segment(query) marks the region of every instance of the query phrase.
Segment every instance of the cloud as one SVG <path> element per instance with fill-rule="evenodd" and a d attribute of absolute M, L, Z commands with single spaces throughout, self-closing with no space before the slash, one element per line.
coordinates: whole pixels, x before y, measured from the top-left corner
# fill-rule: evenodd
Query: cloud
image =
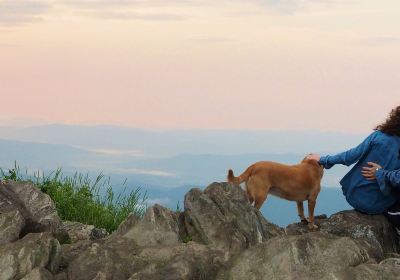
<path fill-rule="evenodd" d="M 95 12 L 94 16 L 105 19 L 124 20 L 138 20 L 161 21 L 177 21 L 184 20 L 188 17 L 186 17 L 182 15 L 162 13 L 139 13 L 130 11 L 130 12 L 107 11 L 106 11 Z"/>
<path fill-rule="evenodd" d="M 116 156 L 122 156 L 139 157 L 143 157 L 146 155 L 140 150 L 128 150 L 108 149 L 89 149 L 77 146 L 75 147 L 79 148 L 84 149 L 88 151 L 96 153 L 101 155 Z"/>
<path fill-rule="evenodd" d="M 374 45 L 396 45 L 400 43 L 400 37 L 396 36 L 376 36 L 374 37 L 363 38 L 359 41 L 363 44 Z"/>
<path fill-rule="evenodd" d="M 129 175 L 145 175 L 161 177 L 176 177 L 176 174 L 160 170 L 149 169 L 135 168 L 134 168 L 112 167 L 100 164 L 80 164 L 82 165 L 78 165 L 74 166 L 77 167 L 94 170 L 102 170 L 106 172 Z"/>
<path fill-rule="evenodd" d="M 146 175 L 162 177 L 176 177 L 176 175 L 172 173 L 159 170 L 152 170 L 133 168 L 109 168 L 108 171 L 110 171 L 122 174 L 131 174 Z"/>
<path fill-rule="evenodd" d="M 0 25 L 18 25 L 26 23 L 41 21 L 42 19 L 42 15 L 49 10 L 50 4 L 46 2 L 42 1 L 38 1 L 30 0 L 26 1 L 8 0 L 0 1 Z"/>
<path fill-rule="evenodd" d="M 297 11 L 302 10 L 313 4 L 329 3 L 333 0 L 228 0 L 215 1 L 207 0 L 109 0 L 28 0 L 24 1 L 16 0 L 4 0 L 0 2 L 0 25 L 19 25 L 43 20 L 43 15 L 53 7 L 60 6 L 71 8 L 74 12 L 78 12 L 84 16 L 95 17 L 104 19 L 123 20 L 171 21 L 180 21 L 185 20 L 191 17 L 188 11 L 184 9 L 186 7 L 200 6 L 203 7 L 213 7 L 217 5 L 221 5 L 225 7 L 235 3 L 243 3 L 250 4 L 275 12 L 282 14 L 292 14 Z M 165 8 L 183 8 L 176 12 L 167 12 Z"/>
<path fill-rule="evenodd" d="M 82 9 L 87 9 L 91 10 L 96 9 L 105 9 L 123 7 L 134 7 L 138 8 L 142 7 L 150 7 L 148 8 L 157 7 L 165 7 L 174 5 L 183 6 L 203 6 L 213 2 L 205 0 L 143 0 L 84 0 L 67 0 L 63 1 L 58 1 L 67 6 L 78 7 Z"/>
<path fill-rule="evenodd" d="M 120 20 L 136 20 L 159 21 L 180 21 L 188 18 L 187 14 L 181 14 L 165 12 L 161 8 L 170 7 L 177 4 L 180 6 L 190 3 L 199 2 L 201 1 L 191 1 L 175 0 L 171 1 L 159 0 L 117 0 L 113 1 L 101 0 L 87 0 L 85 1 L 65 1 L 59 2 L 64 6 L 72 8 L 80 12 L 84 15 L 94 17 L 105 19 Z M 159 8 L 159 11 L 155 12 L 153 8 Z M 150 12 L 148 8 L 152 9 Z"/>
<path fill-rule="evenodd" d="M 186 19 L 185 15 L 162 12 L 146 11 L 146 8 L 158 7 L 162 8 L 175 4 L 184 4 L 198 2 L 202 1 L 192 1 L 174 0 L 172 1 L 156 0 L 87 0 L 77 1 L 73 0 L 69 1 L 59 0 L 50 1 L 46 0 L 31 0 L 25 1 L 11 0 L 0 1 L 0 25 L 8 26 L 25 24 L 27 23 L 38 22 L 43 20 L 42 16 L 54 6 L 60 6 L 69 7 L 78 12 L 86 16 L 95 17 L 106 19 L 123 20 L 138 20 L 161 21 L 178 21 Z"/>
<path fill-rule="evenodd" d="M 171 200 L 167 197 L 163 197 L 165 198 L 156 198 L 150 199 L 152 198 L 147 199 L 146 201 L 149 206 L 156 204 L 163 205 L 167 205 L 170 201 Z"/>
<path fill-rule="evenodd" d="M 190 39 L 190 41 L 197 43 L 206 43 L 213 44 L 224 43 L 229 42 L 227 43 L 234 42 L 235 42 L 235 40 L 231 38 L 219 36 L 203 36 L 201 37 L 195 37 Z"/>
<path fill-rule="evenodd" d="M 297 11 L 304 10 L 312 4 L 324 4 L 329 3 L 334 0 L 222 0 L 218 1 L 204 0 L 113 0 L 63 0 L 58 3 L 76 10 L 87 16 L 97 17 L 106 19 L 123 20 L 140 20 L 163 21 L 178 21 L 187 19 L 191 17 L 187 11 L 181 8 L 194 7 L 206 7 L 211 8 L 216 6 L 227 7 L 233 4 L 241 4 L 241 3 L 253 5 L 260 12 L 269 11 L 274 13 L 283 14 L 292 14 Z M 164 8 L 177 8 L 181 11 L 179 14 L 166 12 Z M 158 12 L 153 11 L 156 9 Z"/>
<path fill-rule="evenodd" d="M 258 3 L 268 8 L 287 13 L 291 13 L 301 8 L 303 4 L 304 1 L 300 0 L 261 0 L 257 1 Z"/>
<path fill-rule="evenodd" d="M 166 197 L 162 197 L 164 198 L 148 198 L 143 202 L 138 202 L 139 206 L 148 207 L 150 207 L 156 204 L 163 205 L 161 206 L 167 207 L 167 205 L 171 202 L 170 198 Z"/>
<path fill-rule="evenodd" d="M 269 10 L 284 14 L 290 15 L 295 13 L 299 11 L 303 11 L 308 9 L 310 6 L 315 5 L 325 5 L 330 4 L 334 1 L 332 0 L 252 0 L 252 1 Z"/>
<path fill-rule="evenodd" d="M 1 43 L 0 44 L 0 48 L 14 48 L 19 46 L 15 44 Z M 1 120 L 0 123 L 1 125 Z"/>

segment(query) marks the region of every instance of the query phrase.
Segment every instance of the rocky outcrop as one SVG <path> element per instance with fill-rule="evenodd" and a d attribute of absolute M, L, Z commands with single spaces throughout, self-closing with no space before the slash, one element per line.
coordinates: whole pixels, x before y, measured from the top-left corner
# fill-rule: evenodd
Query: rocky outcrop
<path fill-rule="evenodd" d="M 46 268 L 53 273 L 58 270 L 60 255 L 60 245 L 57 239 L 54 238 L 51 233 L 29 233 L 23 238 L 15 242 L 4 245 L 0 248 L 0 279 L 4 280 L 13 279 L 19 279 L 25 276 L 36 268 Z"/>
<path fill-rule="evenodd" d="M 215 276 L 218 269 L 226 261 L 224 252 L 210 248 L 204 245 L 192 242 L 173 246 L 137 246 L 131 239 L 121 238 L 108 240 L 103 243 L 94 243 L 73 262 L 69 265 L 68 272 L 68 279 L 99 279 L 123 279 L 127 279 L 131 277 L 134 279 L 200 279 L 194 277 L 200 273 L 198 270 L 201 266 L 201 273 L 210 277 Z"/>
<path fill-rule="evenodd" d="M 359 265 L 367 262 L 373 258 L 375 252 L 371 252 L 371 248 L 367 242 L 353 239 L 348 237 L 339 237 L 327 234 L 315 232 L 317 233 L 307 233 L 303 235 L 278 237 L 244 251 L 234 261 L 232 266 L 226 274 L 221 279 L 307 279 L 327 279 L 336 272 L 341 271 L 345 268 Z"/>
<path fill-rule="evenodd" d="M 342 211 L 335 214 L 328 218 L 324 217 L 320 217 L 316 219 L 316 223 L 319 227 L 319 231 L 322 232 L 345 237 L 350 237 L 367 241 L 372 246 L 382 254 L 388 254 L 399 251 L 399 243 L 395 232 L 390 224 L 383 215 L 368 215 L 352 210 L 345 211 Z M 288 226 L 286 230 L 287 234 L 292 235 L 303 234 L 309 231 L 304 225 L 297 223 Z"/>
<path fill-rule="evenodd" d="M 117 231 L 113 234 L 112 238 L 124 237 L 131 240 L 140 246 L 161 245 L 175 245 L 182 242 L 179 233 L 179 229 L 178 214 L 174 213 L 166 208 L 156 204 L 152 207 L 148 208 L 143 218 L 139 220 L 135 215 L 131 214 L 119 227 Z"/>
<path fill-rule="evenodd" d="M 105 229 L 100 229 L 96 228 L 92 225 L 86 225 L 78 222 L 74 222 L 66 221 L 67 222 L 63 222 L 63 227 L 62 225 L 63 230 L 65 230 L 69 237 L 70 241 L 70 242 L 75 243 L 79 241 L 86 240 L 95 240 L 99 239 L 104 238 L 109 235 Z"/>
<path fill-rule="evenodd" d="M 25 226 L 25 220 L 21 214 L 18 210 L 13 210 L 4 213 L 0 213 L 0 245 L 15 241 L 19 239 L 20 234 L 22 230 Z"/>
<path fill-rule="evenodd" d="M 200 189 L 193 189 L 186 194 L 184 204 L 185 208 L 184 215 L 184 220 L 188 238 L 193 241 L 205 244 L 209 244 L 232 253 L 235 253 L 248 248 L 252 246 L 266 241 L 275 236 L 283 234 L 283 230 L 277 226 L 268 222 L 257 209 L 250 205 L 244 192 L 239 186 L 232 185 L 225 183 L 214 183 L 206 188 L 203 193 Z"/>
<path fill-rule="evenodd" d="M 22 237 L 28 233 L 53 232 L 60 240 L 67 239 L 68 236 L 61 226 L 62 222 L 57 213 L 54 203 L 48 195 L 43 193 L 31 183 L 27 182 L 0 181 L 0 213 L 3 214 L 18 211 L 23 218 L 23 221 L 21 218 L 21 227 L 18 234 Z"/>
<path fill-rule="evenodd" d="M 61 271 L 65 271 L 68 267 L 71 262 L 72 262 L 82 254 L 86 249 L 92 245 L 92 241 L 88 240 L 81 240 L 74 243 L 61 245 L 61 257 L 59 269 Z"/>
<path fill-rule="evenodd" d="M 390 258 L 385 260 L 378 264 L 370 263 L 362 264 L 355 267 L 350 267 L 343 271 L 337 273 L 333 276 L 337 278 L 335 279 L 352 280 L 380 279 L 389 280 L 398 280 L 400 277 L 400 258 Z"/>
<path fill-rule="evenodd" d="M 24 277 L 23 276 L 22 280 L 53 280 L 54 277 L 53 276 L 49 271 L 43 268 L 36 268 L 33 270 Z"/>
<path fill-rule="evenodd" d="M 188 244 L 175 247 L 177 251 L 167 259 L 165 259 L 165 263 L 156 268 L 148 267 L 137 273 L 135 273 L 128 279 L 133 280 L 143 280 L 152 279 L 156 280 L 191 279 L 215 279 L 219 271 L 227 266 L 228 260 L 228 256 L 223 251 L 215 249 L 205 245 L 189 242 Z"/>
<path fill-rule="evenodd" d="M 0 279 L 50 279 L 61 280 L 100 279 L 159 280 L 226 279 L 363 279 L 400 279 L 400 258 L 397 237 L 385 217 L 378 215 L 366 215 L 353 211 L 342 211 L 329 217 L 321 216 L 315 220 L 320 229 L 311 233 L 307 226 L 300 223 L 293 224 L 284 229 L 268 222 L 259 211 L 248 203 L 245 192 L 238 186 L 225 183 L 213 183 L 204 190 L 193 189 L 185 195 L 184 212 L 174 212 L 160 205 L 149 207 L 142 219 L 131 214 L 110 236 L 104 230 L 74 222 L 61 222 L 50 199 L 30 184 L 9 182 L 0 184 L 0 272 Z M 61 231 L 69 237 L 70 243 L 60 245 L 58 238 Z M 21 188 L 27 188 L 26 194 L 22 194 Z"/>

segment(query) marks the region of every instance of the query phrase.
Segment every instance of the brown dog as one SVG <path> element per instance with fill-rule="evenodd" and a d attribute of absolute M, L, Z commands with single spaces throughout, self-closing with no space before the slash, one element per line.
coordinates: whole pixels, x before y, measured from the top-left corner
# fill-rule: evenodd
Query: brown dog
<path fill-rule="evenodd" d="M 264 161 L 258 162 L 248 167 L 246 171 L 238 177 L 234 177 L 233 171 L 229 169 L 227 178 L 229 182 L 239 184 L 246 181 L 246 189 L 249 200 L 259 210 L 266 199 L 268 194 L 274 195 L 284 199 L 297 202 L 298 213 L 302 222 L 308 224 L 311 230 L 318 228 L 314 223 L 314 210 L 317 197 L 320 191 L 320 185 L 323 174 L 323 167 L 317 161 L 308 159 L 303 159 L 301 163 L 291 166 L 273 162 Z M 308 200 L 309 221 L 304 215 L 303 201 Z"/>

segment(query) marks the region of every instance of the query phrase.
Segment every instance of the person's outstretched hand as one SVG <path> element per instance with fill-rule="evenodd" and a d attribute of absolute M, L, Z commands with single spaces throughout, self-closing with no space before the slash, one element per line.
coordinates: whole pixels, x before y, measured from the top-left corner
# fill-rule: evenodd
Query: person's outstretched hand
<path fill-rule="evenodd" d="M 368 162 L 368 165 L 371 167 L 367 167 L 367 166 L 362 168 L 362 175 L 368 180 L 375 180 L 376 178 L 376 171 L 382 168 L 380 165 L 373 162 Z"/>
<path fill-rule="evenodd" d="M 321 157 L 319 154 L 315 154 L 311 153 L 305 157 L 307 158 L 305 159 L 316 160 L 318 163 Z"/>

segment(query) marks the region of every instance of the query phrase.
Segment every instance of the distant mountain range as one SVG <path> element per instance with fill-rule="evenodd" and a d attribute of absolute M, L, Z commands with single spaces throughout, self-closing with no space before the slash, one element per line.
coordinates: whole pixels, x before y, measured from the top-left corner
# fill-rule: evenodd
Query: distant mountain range
<path fill-rule="evenodd" d="M 149 130 L 112 126 L 80 126 L 58 125 L 48 125 L 33 127 L 0 127 L 0 138 L 5 139 L 68 145 L 107 152 L 118 152 L 123 151 L 133 156 L 153 156 L 157 157 L 168 156 L 173 156 L 181 154 L 217 154 L 224 155 L 255 154 L 304 154 L 314 151 L 323 153 L 339 151 L 357 144 L 366 135 L 313 131 L 276 131 L 242 130 Z"/>
<path fill-rule="evenodd" d="M 355 145 L 363 139 L 364 135 L 351 135 L 335 133 L 313 132 L 301 132 L 208 130 L 155 131 L 107 126 L 90 127 L 80 126 L 52 125 L 26 128 L 8 127 L 0 127 L 0 167 L 6 169 L 12 166 L 15 161 L 29 172 L 40 169 L 46 173 L 61 167 L 66 174 L 75 172 L 88 173 L 94 176 L 100 172 L 111 178 L 116 190 L 120 190 L 125 179 L 129 188 L 141 187 L 149 196 L 148 204 L 159 203 L 175 209 L 178 202 L 182 208 L 183 196 L 192 187 L 203 188 L 214 181 L 224 181 L 229 167 L 239 174 L 251 163 L 262 160 L 270 160 L 290 164 L 298 163 L 309 151 L 326 153 L 342 151 Z M 332 213 L 345 208 L 346 204 L 339 188 L 326 188 L 337 187 L 339 180 L 348 168 L 336 167 L 326 172 L 323 182 L 324 190 L 321 194 L 317 208 L 326 213 Z M 296 219 L 295 204 L 272 197 L 262 210 L 271 221 L 283 225 Z"/>

